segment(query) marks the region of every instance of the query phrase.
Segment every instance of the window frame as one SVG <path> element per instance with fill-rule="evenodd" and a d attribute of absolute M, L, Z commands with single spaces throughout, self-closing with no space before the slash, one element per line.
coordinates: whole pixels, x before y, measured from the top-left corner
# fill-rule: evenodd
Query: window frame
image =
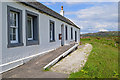
<path fill-rule="evenodd" d="M 26 10 L 26 46 L 37 45 L 39 45 L 39 14 Z M 28 40 L 28 30 L 27 17 L 30 16 L 33 18 L 33 40 Z"/>
<path fill-rule="evenodd" d="M 22 32 L 22 10 L 9 6 L 7 6 L 7 18 L 8 32 L 8 43 L 7 47 L 9 48 L 14 47 L 22 46 L 24 45 L 23 42 L 22 38 L 23 40 L 22 35 L 23 35 Z M 16 13 L 17 14 L 17 18 L 16 18 L 18 22 L 17 23 L 17 27 L 13 26 L 11 26 L 10 21 L 10 16 L 11 12 Z M 17 30 L 16 35 L 17 40 L 15 41 L 11 41 L 10 36 L 11 35 L 10 32 L 10 28 L 17 28 L 16 32 Z"/>
<path fill-rule="evenodd" d="M 68 28 L 66 24 L 65 28 L 65 32 L 66 40 L 68 40 Z"/>
<path fill-rule="evenodd" d="M 50 38 L 49 36 L 50 42 L 55 42 L 55 21 L 51 20 L 49 20 L 49 30 L 50 36 L 49 34 Z M 51 40 L 51 22 L 53 25 L 53 40 Z"/>

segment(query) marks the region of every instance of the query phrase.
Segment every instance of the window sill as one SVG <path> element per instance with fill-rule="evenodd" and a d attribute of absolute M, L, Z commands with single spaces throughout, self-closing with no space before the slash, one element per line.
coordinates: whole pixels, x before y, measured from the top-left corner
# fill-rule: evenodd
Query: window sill
<path fill-rule="evenodd" d="M 50 42 L 55 42 L 55 40 L 51 40 Z"/>
<path fill-rule="evenodd" d="M 11 48 L 23 46 L 25 45 L 22 43 L 11 43 L 10 44 L 9 43 L 7 47 L 10 48 Z"/>
<path fill-rule="evenodd" d="M 26 46 L 35 45 L 39 45 L 39 41 L 33 40 L 28 40 Z"/>

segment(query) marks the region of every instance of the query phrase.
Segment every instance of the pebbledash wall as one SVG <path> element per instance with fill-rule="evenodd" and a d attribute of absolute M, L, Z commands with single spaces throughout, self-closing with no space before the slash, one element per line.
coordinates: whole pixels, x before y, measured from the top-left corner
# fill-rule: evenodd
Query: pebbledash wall
<path fill-rule="evenodd" d="M 0 22 L 2 22 L 2 26 L 0 23 L 0 37 L 1 35 L 0 42 L 0 52 L 2 52 L 2 64 L 0 64 L 1 68 L 2 66 L 2 71 L 0 73 L 7 71 L 13 68 L 23 64 L 25 62 L 31 59 L 31 58 L 36 56 L 39 55 L 45 54 L 45 53 L 55 49 L 61 46 L 61 40 L 59 40 L 59 34 L 61 34 L 61 25 L 64 24 L 64 34 L 65 32 L 65 25 L 67 25 L 68 29 L 68 40 L 64 40 L 65 45 L 69 44 L 70 42 L 75 40 L 75 31 L 77 31 L 77 42 L 80 42 L 80 29 L 77 28 L 70 25 L 66 23 L 61 21 L 61 20 L 54 18 L 51 16 L 47 15 L 43 13 L 41 13 L 37 10 L 28 6 L 23 5 L 22 3 L 8 2 L 4 2 L 0 3 L 0 11 L 1 9 L 2 6 L 2 11 L 1 10 L 0 12 L 2 12 L 2 15 L 0 13 Z M 8 35 L 7 31 L 8 26 L 7 13 L 7 6 L 9 6 L 22 10 L 22 31 L 23 43 L 24 45 L 22 46 L 9 48 L 7 47 L 8 43 Z M 39 15 L 39 45 L 34 45 L 26 46 L 26 23 L 25 18 L 26 10 L 33 12 Z M 49 20 L 51 20 L 55 22 L 55 42 L 50 42 L 49 29 L 50 25 Z M 71 27 L 73 27 L 73 40 L 71 40 Z M 65 33 L 64 36 L 65 38 Z"/>

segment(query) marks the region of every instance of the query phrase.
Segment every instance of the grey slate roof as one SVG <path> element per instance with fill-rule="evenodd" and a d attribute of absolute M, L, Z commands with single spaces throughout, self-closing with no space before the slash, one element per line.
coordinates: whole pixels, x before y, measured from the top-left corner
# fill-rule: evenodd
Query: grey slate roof
<path fill-rule="evenodd" d="M 26 5 L 34 8 L 40 11 L 41 12 L 51 16 L 65 22 L 75 27 L 80 29 L 80 28 L 67 18 L 65 18 L 65 17 L 61 15 L 49 8 L 39 2 L 20 2 Z"/>

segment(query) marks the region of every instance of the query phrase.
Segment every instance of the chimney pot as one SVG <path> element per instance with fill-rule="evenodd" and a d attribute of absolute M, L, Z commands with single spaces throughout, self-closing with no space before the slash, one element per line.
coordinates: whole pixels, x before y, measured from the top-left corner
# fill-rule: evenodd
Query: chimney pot
<path fill-rule="evenodd" d="M 63 10 L 63 6 L 61 6 L 61 10 Z"/>

